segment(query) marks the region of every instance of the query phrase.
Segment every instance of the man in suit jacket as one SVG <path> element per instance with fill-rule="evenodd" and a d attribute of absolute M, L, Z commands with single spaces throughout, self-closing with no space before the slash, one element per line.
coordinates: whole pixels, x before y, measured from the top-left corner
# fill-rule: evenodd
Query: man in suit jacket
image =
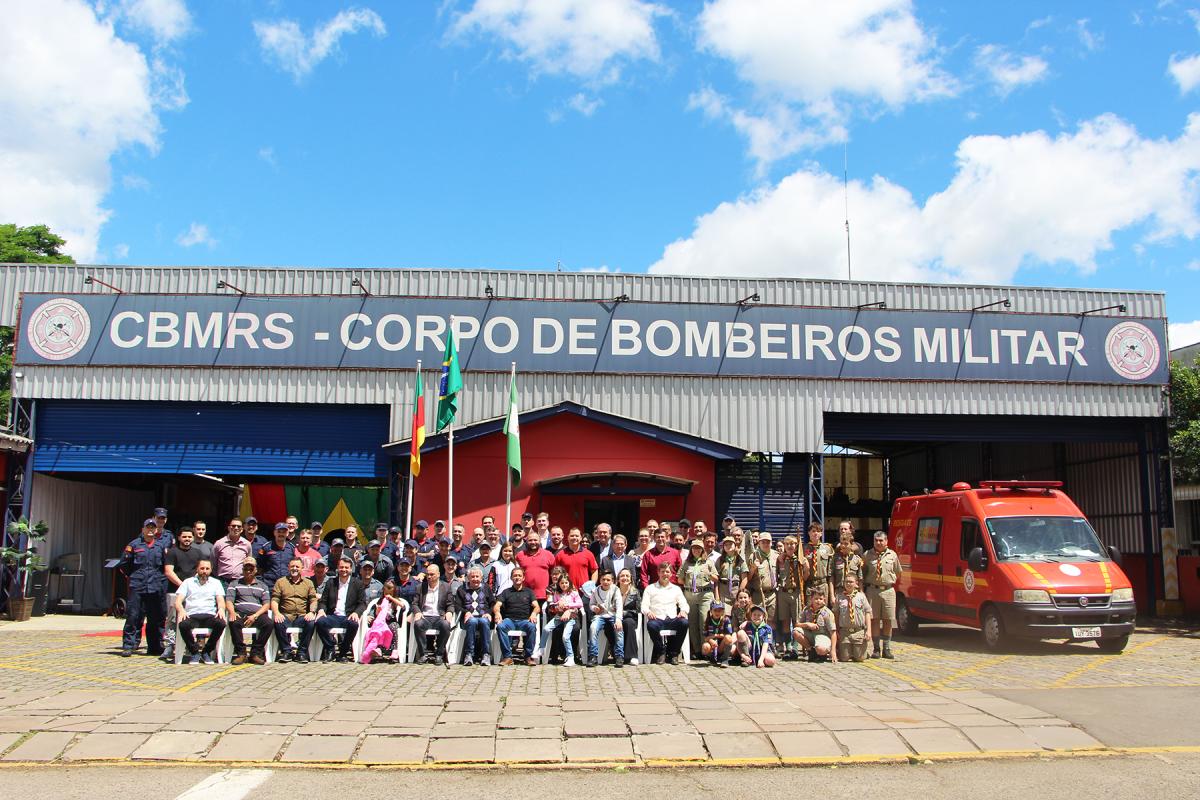
<path fill-rule="evenodd" d="M 324 645 L 322 661 L 346 661 L 350 660 L 351 647 L 358 629 L 360 618 L 366 607 L 365 597 L 360 580 L 353 576 L 353 559 L 344 555 L 338 562 L 336 579 L 327 581 L 320 595 L 317 618 L 315 625 L 317 633 Z M 345 632 L 338 646 L 331 632 L 332 628 L 344 628 Z"/>
<path fill-rule="evenodd" d="M 441 580 L 440 568 L 434 563 L 430 563 L 426 568 L 422 585 L 418 591 L 410 616 L 414 629 L 418 662 L 424 658 L 426 641 L 425 631 L 433 629 L 437 631 L 435 662 L 447 666 L 446 648 L 454 615 L 454 592 L 450 583 Z"/>
<path fill-rule="evenodd" d="M 611 538 L 609 546 L 609 553 L 600 560 L 599 575 L 608 572 L 613 574 L 614 578 L 618 577 L 622 569 L 630 569 L 636 584 L 639 573 L 640 562 L 637 556 L 627 549 L 627 538 L 622 534 L 617 534 Z"/>

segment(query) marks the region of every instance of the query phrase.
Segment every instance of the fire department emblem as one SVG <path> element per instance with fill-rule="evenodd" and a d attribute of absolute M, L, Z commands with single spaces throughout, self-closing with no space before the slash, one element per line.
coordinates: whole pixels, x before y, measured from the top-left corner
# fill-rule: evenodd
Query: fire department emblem
<path fill-rule="evenodd" d="M 69 299 L 59 298 L 45 302 L 34 311 L 27 326 L 27 337 L 34 352 L 44 359 L 55 361 L 67 359 L 79 353 L 87 342 L 90 334 L 90 319 L 85 309 L 78 303 Z"/>
<path fill-rule="evenodd" d="M 1160 363 L 1161 348 L 1153 332 L 1143 325 L 1135 322 L 1123 322 L 1112 329 L 1106 338 L 1105 348 L 1107 359 L 1111 367 L 1122 377 L 1132 380 L 1142 380 L 1152 375 Z"/>

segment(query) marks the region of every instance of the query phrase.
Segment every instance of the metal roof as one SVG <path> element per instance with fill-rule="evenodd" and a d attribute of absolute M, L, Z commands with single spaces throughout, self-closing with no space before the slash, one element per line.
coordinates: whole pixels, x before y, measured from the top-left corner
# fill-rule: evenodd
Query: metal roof
<path fill-rule="evenodd" d="M 703 277 L 642 274 L 449 269 L 313 268 L 277 267 L 183 267 L 29 264 L 0 264 L 0 324 L 13 325 L 20 292 L 110 292 L 98 283 L 84 283 L 89 276 L 131 293 L 216 294 L 218 281 L 225 281 L 248 293 L 271 295 L 361 294 L 351 281 L 358 279 L 371 294 L 381 296 L 444 297 L 484 297 L 489 287 L 497 298 L 544 299 L 610 299 L 626 294 L 631 301 L 725 303 L 730 305 L 757 292 L 760 304 L 819 307 L 851 307 L 883 301 L 892 309 L 965 310 L 1007 299 L 1013 312 L 1074 314 L 1124 303 L 1130 316 L 1165 318 L 1165 296 L 1157 292 L 1001 286 L 841 281 L 818 279 L 766 277 Z M 730 265 L 730 272 L 749 271 L 741 265 Z"/>

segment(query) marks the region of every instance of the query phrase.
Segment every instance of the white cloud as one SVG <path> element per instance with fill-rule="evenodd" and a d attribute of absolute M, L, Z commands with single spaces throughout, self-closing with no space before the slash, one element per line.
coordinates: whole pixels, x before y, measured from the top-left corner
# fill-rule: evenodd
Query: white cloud
<path fill-rule="evenodd" d="M 183 0 L 123 0 L 116 10 L 117 14 L 134 27 L 149 33 L 160 43 L 170 43 L 182 38 L 192 30 L 192 18 Z"/>
<path fill-rule="evenodd" d="M 731 61 L 740 77 L 751 87 L 753 109 L 738 119 L 732 112 L 725 115 L 749 140 L 760 162 L 766 153 L 790 154 L 807 140 L 817 143 L 840 139 L 843 122 L 854 112 L 870 113 L 879 108 L 897 109 L 911 102 L 949 95 L 956 91 L 955 81 L 937 66 L 936 43 L 915 18 L 910 0 L 873 0 L 857 3 L 832 3 L 821 0 L 709 0 L 698 18 L 700 48 Z M 790 104 L 796 109 L 788 113 L 780 110 Z M 766 122 L 778 130 L 764 131 Z"/>
<path fill-rule="evenodd" d="M 122 176 L 121 183 L 124 188 L 129 190 L 148 191 L 151 187 L 150 182 L 142 176 L 134 174 L 127 174 Z"/>
<path fill-rule="evenodd" d="M 370 9 L 354 8 L 339 12 L 335 17 L 315 27 L 311 34 L 307 35 L 302 31 L 298 23 L 292 20 L 281 20 L 273 22 L 255 21 L 253 26 L 260 45 L 266 56 L 298 81 L 305 77 L 324 59 L 337 52 L 342 37 L 366 30 L 378 37 L 386 35 L 386 26 L 378 14 Z"/>
<path fill-rule="evenodd" d="M 1085 18 L 1077 20 L 1075 25 L 1076 33 L 1080 42 L 1087 51 L 1093 52 L 1099 49 L 1103 46 L 1104 38 L 1103 34 L 1094 33 L 1088 28 L 1090 20 Z"/>
<path fill-rule="evenodd" d="M 1108 114 L 1083 124 L 1076 131 L 1053 137 L 1041 131 L 1007 137 L 981 136 L 966 138 L 957 150 L 957 171 L 947 187 L 920 205 L 907 189 L 878 176 L 868 183 L 854 181 L 849 186 L 854 278 L 896 281 L 918 280 L 1008 283 L 1024 263 L 1062 263 L 1086 273 L 1094 268 L 1096 255 L 1112 248 L 1112 234 L 1136 225 L 1145 225 L 1142 242 L 1155 243 L 1178 237 L 1194 239 L 1200 231 L 1200 114 L 1195 114 L 1176 140 L 1153 140 L 1140 137 L 1130 125 Z M 699 217 L 692 235 L 668 245 L 652 272 L 684 274 L 753 274 L 804 277 L 845 277 L 847 269 L 842 180 L 828 173 L 803 170 Z"/>
<path fill-rule="evenodd" d="M 975 65 L 984 72 L 1000 94 L 1007 95 L 1017 88 L 1044 80 L 1048 74 L 1048 65 L 1045 60 L 1037 56 L 1028 55 L 1018 56 L 999 45 L 988 44 L 978 48 L 975 55 Z"/>
<path fill-rule="evenodd" d="M 1200 342 L 1200 320 L 1182 323 L 1170 322 L 1168 332 L 1171 349 L 1176 349 Z"/>
<path fill-rule="evenodd" d="M 781 103 L 773 104 L 759 116 L 734 107 L 727 98 L 709 87 L 705 87 L 689 96 L 688 110 L 701 110 L 708 119 L 727 122 L 746 138 L 749 154 L 757 163 L 757 175 L 761 177 L 770 163 L 811 147 L 846 140 L 846 129 L 840 125 L 833 125 L 821 130 L 805 126 L 791 107 Z"/>
<path fill-rule="evenodd" d="M 640 0 L 475 0 L 474 5 L 455 20 L 452 31 L 457 36 L 476 34 L 498 38 L 505 46 L 505 56 L 528 63 L 536 74 L 565 74 L 599 84 L 610 83 L 619 79 L 621 63 L 642 60 L 657 61 L 661 55 L 653 26 L 656 17 L 669 15 L 671 11 L 660 5 Z"/>
<path fill-rule="evenodd" d="M 137 145 L 156 150 L 160 127 L 150 65 L 137 46 L 116 36 L 111 22 L 98 19 L 94 8 L 78 0 L 26 0 L 4 3 L 4 22 L 0 27 L 0 120 L 0 219 L 24 225 L 46 223 L 68 241 L 65 250 L 83 263 L 95 259 L 101 227 L 112 213 L 102 204 L 111 184 L 110 158 L 118 151 Z"/>
<path fill-rule="evenodd" d="M 586 117 L 591 117 L 603 103 L 601 99 L 588 96 L 582 93 L 576 93 L 567 102 L 568 107 Z"/>
<path fill-rule="evenodd" d="M 127 258 L 130 249 L 128 244 L 124 243 L 119 243 L 114 245 L 113 252 L 115 258 L 121 260 Z"/>
<path fill-rule="evenodd" d="M 1200 84 L 1200 55 L 1195 55 L 1184 57 L 1173 55 L 1170 60 L 1168 66 L 1168 72 L 1177 83 L 1182 94 L 1190 92 Z"/>
<path fill-rule="evenodd" d="M 206 224 L 192 222 L 188 230 L 180 233 L 176 240 L 177 244 L 188 248 L 198 245 L 205 245 L 211 248 L 216 246 L 217 242 L 211 235 Z"/>
<path fill-rule="evenodd" d="M 276 155 L 272 146 L 263 146 L 258 151 L 258 157 L 274 169 L 278 169 L 278 164 Z"/>

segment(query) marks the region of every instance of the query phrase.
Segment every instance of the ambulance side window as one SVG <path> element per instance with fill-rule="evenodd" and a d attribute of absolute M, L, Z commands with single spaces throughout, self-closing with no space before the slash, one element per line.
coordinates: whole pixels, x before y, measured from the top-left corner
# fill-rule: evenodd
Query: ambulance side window
<path fill-rule="evenodd" d="M 915 550 L 917 554 L 935 554 L 939 551 L 941 518 L 922 518 L 918 520 L 916 545 Z"/>
<path fill-rule="evenodd" d="M 968 561 L 970 552 L 977 547 L 983 548 L 983 543 L 979 524 L 975 519 L 965 518 L 962 521 L 960 544 L 961 543 L 960 557 L 964 561 Z"/>

